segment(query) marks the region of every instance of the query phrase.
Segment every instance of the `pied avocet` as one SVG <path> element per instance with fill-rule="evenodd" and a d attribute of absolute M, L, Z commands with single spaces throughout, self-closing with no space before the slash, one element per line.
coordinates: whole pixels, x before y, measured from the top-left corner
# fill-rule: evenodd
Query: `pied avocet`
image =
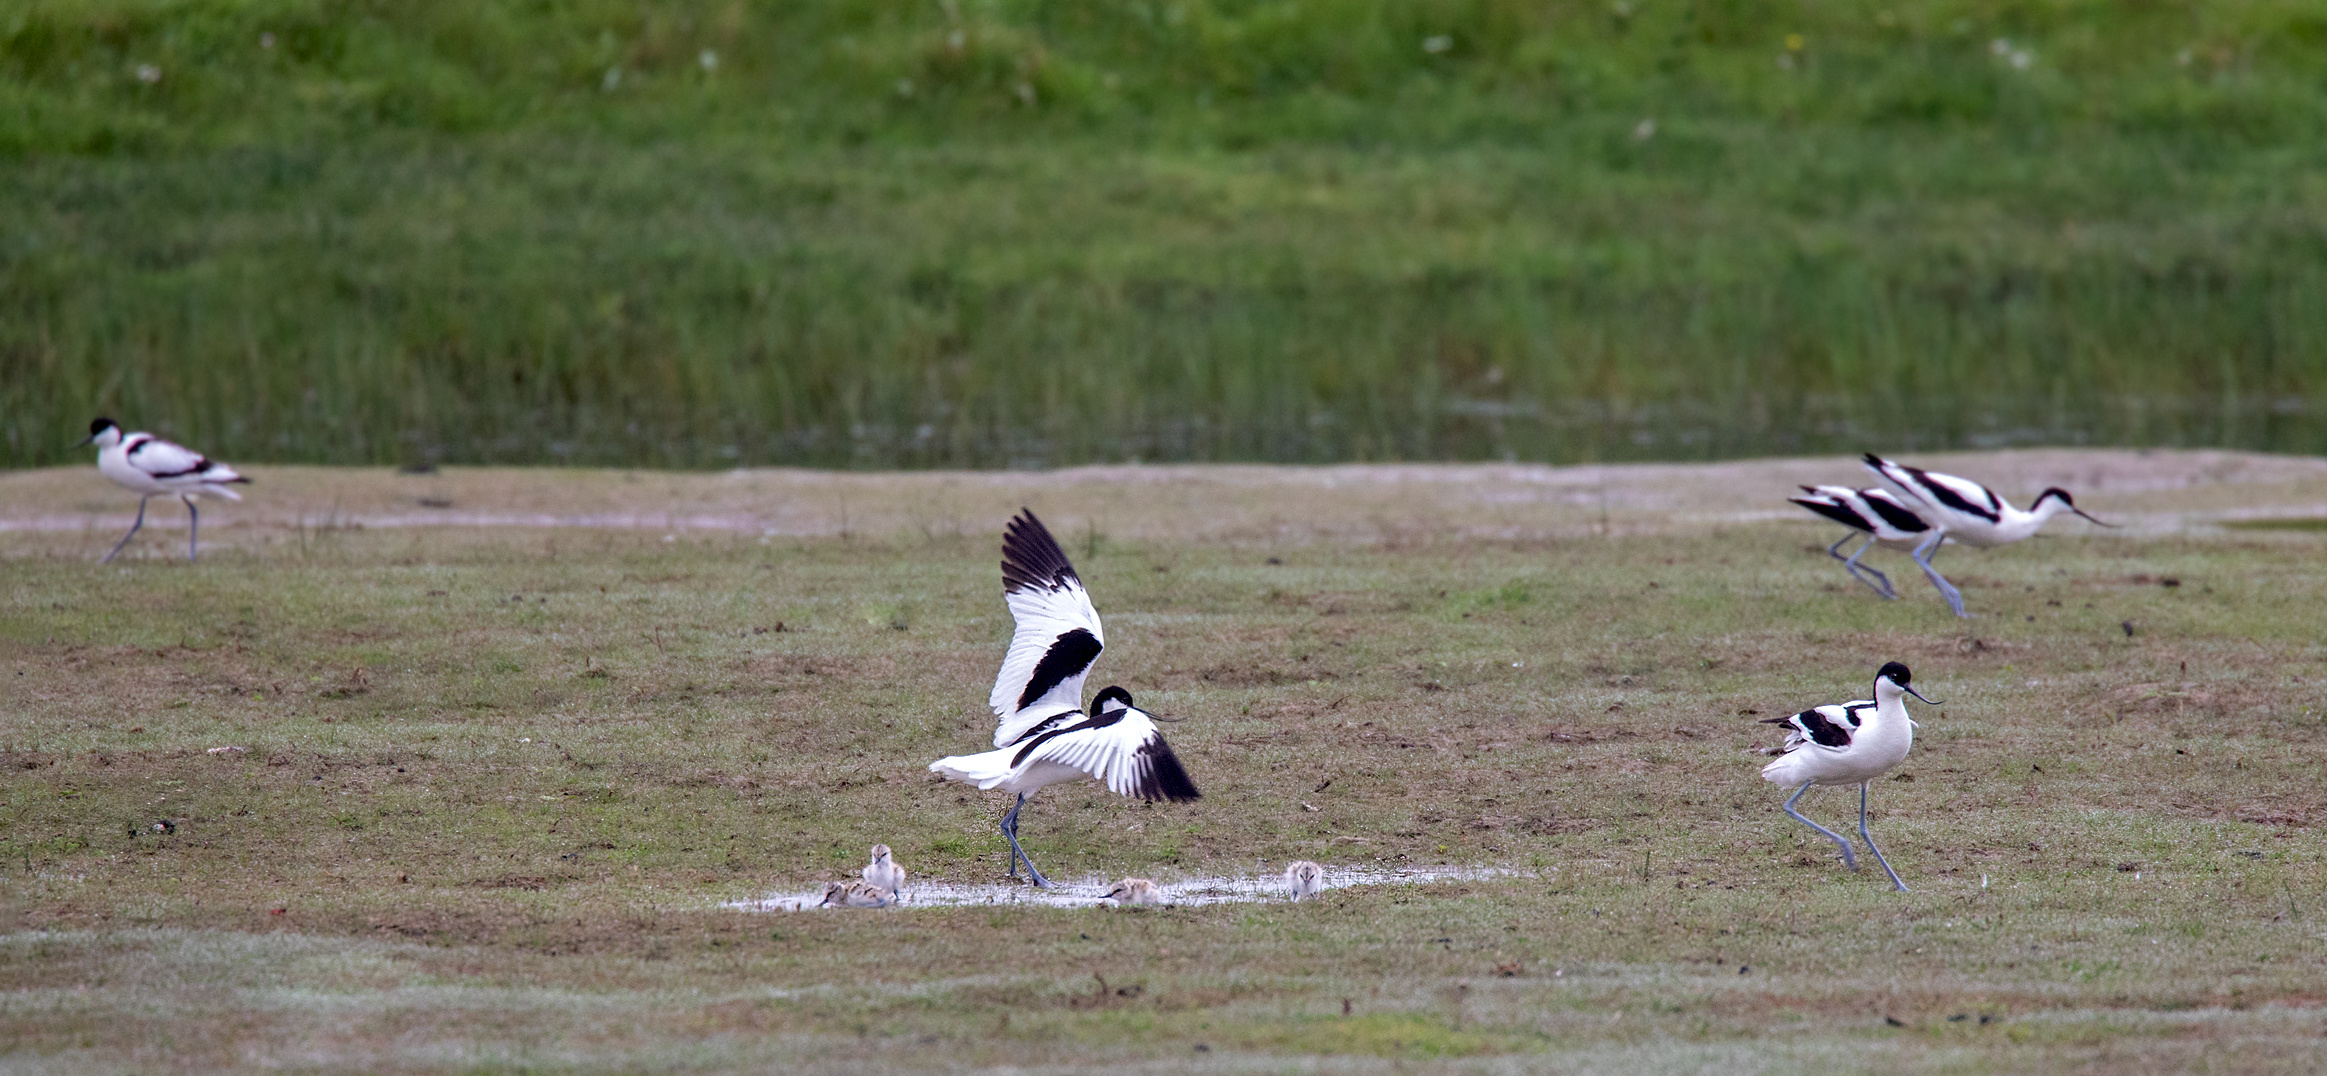
<path fill-rule="evenodd" d="M 1105 896 L 1119 905 L 1138 906 L 1153 906 L 1165 904 L 1165 898 L 1162 889 L 1152 880 L 1135 877 L 1128 877 L 1115 884 Z"/>
<path fill-rule="evenodd" d="M 1912 687 L 1909 667 L 1894 661 L 1882 666 L 1874 682 L 1874 698 L 1822 706 L 1762 722 L 1786 726 L 1785 743 L 1769 752 L 1781 756 L 1761 769 L 1765 780 L 1788 787 L 1799 786 L 1783 806 L 1785 813 L 1836 842 L 1849 869 L 1858 869 L 1850 841 L 1800 814 L 1794 806 L 1813 785 L 1859 785 L 1861 793 L 1859 833 L 1900 892 L 1908 890 L 1877 847 L 1866 822 L 1868 783 L 1903 760 L 1911 749 L 1913 723 L 1902 702 L 1906 694 L 1936 706 Z"/>
<path fill-rule="evenodd" d="M 863 881 L 836 881 L 828 884 L 819 906 L 834 907 L 887 907 L 892 901 L 885 892 Z"/>
<path fill-rule="evenodd" d="M 1296 861 L 1288 865 L 1284 875 L 1284 881 L 1294 902 L 1317 897 L 1323 889 L 1323 869 L 1319 864 L 1309 861 Z"/>
<path fill-rule="evenodd" d="M 1017 626 L 989 702 L 999 722 L 993 741 L 998 750 L 937 760 L 928 769 L 950 778 L 1018 794 L 999 824 L 1012 849 L 1011 877 L 1023 861 L 1035 886 L 1052 886 L 1024 853 L 1017 836 L 1018 816 L 1029 796 L 1049 785 L 1092 777 L 1118 794 L 1147 800 L 1194 801 L 1201 796 L 1149 716 L 1136 707 L 1128 690 L 1113 685 L 1097 693 L 1087 717 L 1081 703 L 1082 685 L 1104 645 L 1100 621 L 1081 581 L 1057 543 L 1030 510 L 1024 510 L 1006 527 L 1002 566 L 1006 601 Z"/>
<path fill-rule="evenodd" d="M 90 436 L 81 443 L 99 446 L 98 468 L 104 476 L 141 496 L 137 518 L 127 534 L 100 561 L 108 564 L 142 527 L 149 498 L 155 495 L 176 495 L 186 504 L 190 512 L 189 561 L 197 559 L 198 517 L 194 497 L 213 494 L 237 502 L 242 497 L 227 485 L 250 481 L 230 468 L 183 447 L 142 432 L 125 434 L 111 418 L 98 417 L 90 424 Z"/>
<path fill-rule="evenodd" d="M 2053 516 L 2065 510 L 2102 526 L 2110 526 L 2075 507 L 2069 493 L 2055 486 L 2042 491 L 2026 512 L 2014 507 L 1990 489 L 1968 479 L 1902 465 L 1868 453 L 1863 464 L 1906 500 L 1916 514 L 1934 526 L 1910 553 L 1958 617 L 1968 617 L 1960 592 L 1936 571 L 1929 559 L 1943 538 L 1979 548 L 2015 543 L 2033 535 Z"/>
<path fill-rule="evenodd" d="M 870 862 L 862 870 L 861 875 L 865 883 L 885 893 L 892 901 L 897 899 L 906 876 L 906 871 L 893 861 L 891 849 L 886 844 L 875 844 L 870 851 Z"/>
<path fill-rule="evenodd" d="M 1805 495 L 1787 498 L 1792 502 L 1851 529 L 1826 550 L 1829 556 L 1842 561 L 1847 572 L 1885 598 L 1895 600 L 1897 596 L 1886 574 L 1858 563 L 1860 556 L 1877 544 L 1899 551 L 1910 551 L 1931 527 L 1894 495 L 1880 488 L 1857 489 L 1846 486 L 1804 486 L 1800 487 Z M 1843 545 L 1862 534 L 1867 540 L 1846 559 L 1839 551 Z"/>

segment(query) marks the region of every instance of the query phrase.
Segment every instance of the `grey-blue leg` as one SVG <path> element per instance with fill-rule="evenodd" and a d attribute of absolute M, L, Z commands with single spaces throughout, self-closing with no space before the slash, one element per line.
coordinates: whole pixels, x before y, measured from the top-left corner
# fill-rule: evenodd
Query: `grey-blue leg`
<path fill-rule="evenodd" d="M 1856 870 L 1855 855 L 1851 845 L 1844 837 L 1822 826 L 1799 813 L 1795 808 L 1795 804 L 1812 786 L 1806 783 L 1784 803 L 1783 810 L 1791 817 L 1815 830 L 1836 843 L 1849 869 Z"/>
<path fill-rule="evenodd" d="M 101 564 L 110 563 L 126 545 L 131 538 L 141 529 L 150 495 L 141 498 L 138 514 L 132 527 L 108 554 L 101 560 Z"/>
<path fill-rule="evenodd" d="M 1866 541 L 1850 557 L 1844 558 L 1837 552 L 1842 545 L 1860 532 L 1852 531 L 1827 549 L 1828 555 L 1843 561 L 1844 567 L 1852 576 L 1876 591 L 1880 595 L 1889 600 L 1896 600 L 1897 596 L 1886 575 L 1878 570 L 1858 563 L 1860 557 L 1877 542 L 1872 534 L 1866 535 Z M 1875 581 L 1869 581 L 1867 575 L 1872 575 Z"/>
<path fill-rule="evenodd" d="M 190 512 L 189 553 L 189 563 L 194 562 L 197 558 L 198 520 L 198 510 L 193 499 L 189 497 L 181 497 Z"/>
<path fill-rule="evenodd" d="M 1014 853 L 1009 876 L 1015 877 L 1018 863 L 1023 862 L 1033 884 L 1040 888 L 1053 888 L 1052 884 L 1038 870 L 1024 852 L 1018 841 L 1017 824 L 1020 811 L 1026 801 L 1026 794 L 1020 793 L 1010 811 L 1006 813 L 1001 822 L 1001 829 Z"/>
<path fill-rule="evenodd" d="M 1945 531 L 1934 529 L 1912 552 L 1912 557 L 1948 602 L 1953 612 L 1960 618 L 1968 618 L 1960 592 L 1937 572 L 1929 560 L 1945 536 Z"/>
<path fill-rule="evenodd" d="M 1911 891 L 1903 883 L 1895 872 L 1888 864 L 1873 839 L 1867 825 L 1867 811 L 1868 783 L 1861 782 L 1861 804 L 1859 826 L 1859 831 L 1867 846 L 1893 882 L 1896 891 L 1905 892 Z"/>

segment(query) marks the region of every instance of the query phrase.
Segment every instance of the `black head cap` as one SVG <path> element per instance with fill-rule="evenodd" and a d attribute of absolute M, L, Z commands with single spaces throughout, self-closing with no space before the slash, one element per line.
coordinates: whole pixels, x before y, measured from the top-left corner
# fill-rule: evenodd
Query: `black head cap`
<path fill-rule="evenodd" d="M 117 422 L 108 417 L 98 417 L 90 423 L 90 435 L 94 437 L 100 435 L 108 429 L 118 428 Z"/>
<path fill-rule="evenodd" d="M 2033 503 L 2040 506 L 2047 498 L 2058 498 L 2065 506 L 2073 508 L 2074 504 L 2070 494 L 2066 491 L 2057 487 L 2050 487 L 2039 494 Z"/>
<path fill-rule="evenodd" d="M 1885 664 L 1878 673 L 1878 679 L 1889 679 L 1903 687 L 1911 683 L 1912 676 L 1908 667 L 1900 662 L 1893 661 Z"/>
<path fill-rule="evenodd" d="M 1100 691 L 1093 701 L 1091 709 L 1093 713 L 1103 713 L 1111 709 L 1110 702 L 1119 702 L 1121 708 L 1128 708 L 1134 705 L 1131 694 L 1124 688 L 1112 685 Z"/>

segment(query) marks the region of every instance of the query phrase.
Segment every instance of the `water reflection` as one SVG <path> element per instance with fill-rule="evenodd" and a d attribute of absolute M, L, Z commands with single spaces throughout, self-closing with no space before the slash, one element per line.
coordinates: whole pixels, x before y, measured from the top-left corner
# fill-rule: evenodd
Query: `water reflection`
<path fill-rule="evenodd" d="M 2327 406 L 2298 396 L 2233 398 L 2096 397 L 2082 400 L 1887 399 L 1817 396 L 1786 400 L 1751 395 L 1730 401 L 1535 400 L 1471 395 L 1364 408 L 1313 403 L 1241 413 L 1206 411 L 1022 424 L 979 421 L 968 408 L 934 407 L 939 413 L 765 430 L 739 422 L 700 424 L 632 415 L 615 422 L 587 409 L 530 415 L 520 427 L 548 435 L 474 437 L 448 431 L 408 429 L 402 439 L 430 462 L 585 464 L 688 467 L 793 466 L 841 469 L 931 468 L 1036 469 L 1104 462 L 1329 462 L 1517 460 L 1552 463 L 1692 461 L 1747 457 L 1987 449 L 2046 445 L 2233 448 L 2291 454 L 2327 454 Z"/>

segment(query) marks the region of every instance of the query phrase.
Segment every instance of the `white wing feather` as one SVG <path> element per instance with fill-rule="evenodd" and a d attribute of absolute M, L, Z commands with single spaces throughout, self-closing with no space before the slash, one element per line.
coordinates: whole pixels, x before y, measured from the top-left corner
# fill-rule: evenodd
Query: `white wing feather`
<path fill-rule="evenodd" d="M 1027 511 L 1007 530 L 1004 547 L 1005 600 L 1016 622 L 1012 639 L 988 702 L 998 721 L 994 744 L 1004 748 L 1052 717 L 1081 710 L 1084 683 L 1105 641 L 1100 618 L 1070 563 L 1038 519 Z M 1047 684 L 1035 684 L 1039 672 Z M 1044 662 L 1056 654 L 1049 667 Z"/>
<path fill-rule="evenodd" d="M 1122 719 L 1110 725 L 1062 734 L 1042 742 L 1027 757 L 1026 762 L 1047 761 L 1069 766 L 1090 775 L 1119 795 L 1136 796 L 1142 777 L 1139 749 L 1157 735 L 1156 725 L 1144 714 L 1135 709 L 1126 713 Z"/>

